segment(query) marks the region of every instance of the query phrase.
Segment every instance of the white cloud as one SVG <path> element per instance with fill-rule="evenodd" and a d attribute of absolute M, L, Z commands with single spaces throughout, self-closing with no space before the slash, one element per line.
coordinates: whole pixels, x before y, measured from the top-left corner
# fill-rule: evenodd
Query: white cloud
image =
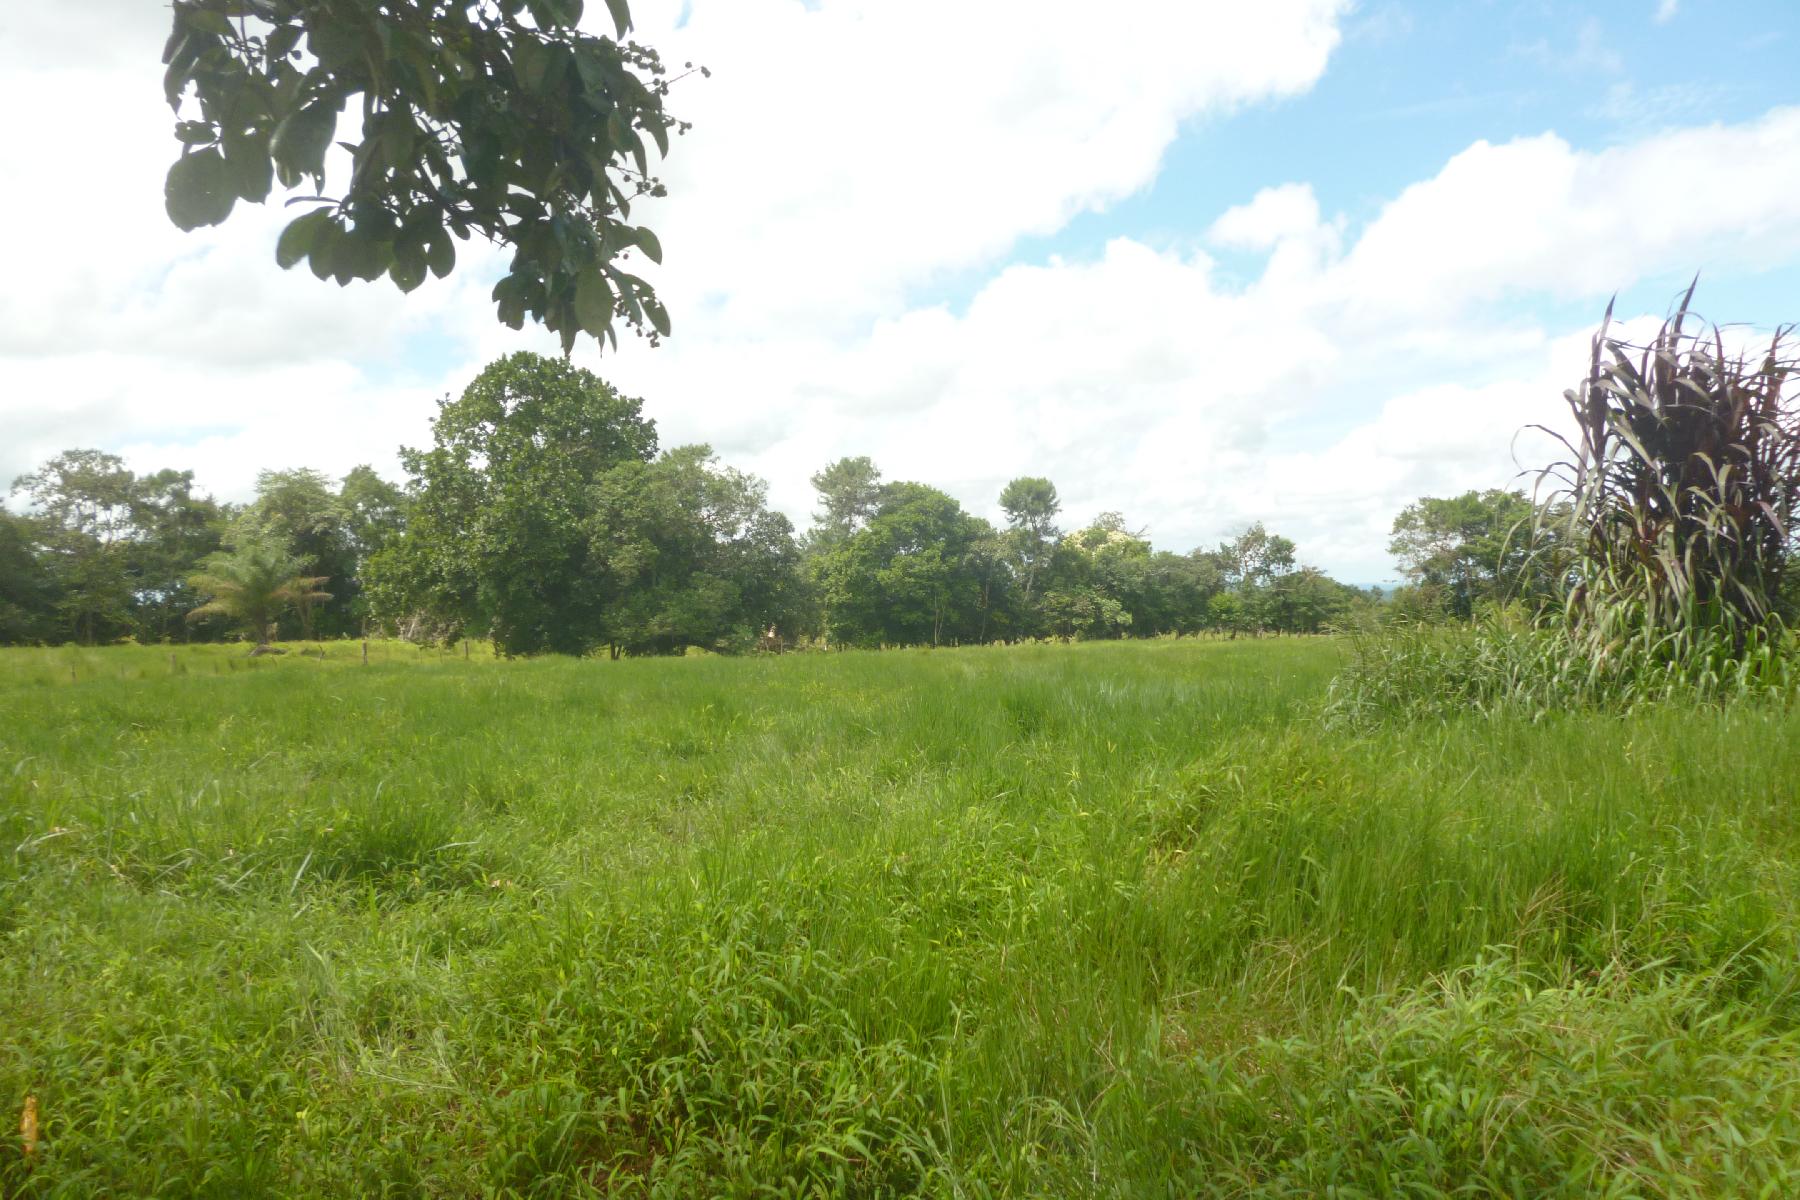
<path fill-rule="evenodd" d="M 611 369 L 657 400 L 671 435 L 712 438 L 728 456 L 773 479 L 775 498 L 798 516 L 810 507 L 805 475 L 834 456 L 870 453 L 890 476 L 935 481 L 991 517 L 999 487 L 1016 473 L 1046 473 L 1058 482 L 1074 521 L 1114 507 L 1149 525 L 1159 545 L 1186 550 L 1260 517 L 1298 538 L 1307 558 L 1357 579 L 1385 576 L 1386 528 L 1396 510 L 1421 494 L 1528 483 L 1518 472 L 1548 462 L 1551 447 L 1521 427 L 1563 419 L 1562 389 L 1581 378 L 1589 332 L 1506 318 L 1490 301 L 1516 296 L 1591 299 L 1595 317 L 1607 294 L 1647 276 L 1740 263 L 1768 266 L 1800 260 L 1800 110 L 1778 110 L 1748 124 L 1678 131 L 1602 152 L 1578 151 L 1553 135 L 1470 148 L 1387 205 L 1353 241 L 1304 184 L 1269 188 L 1218 218 L 1209 231 L 1214 246 L 1267 254 L 1263 274 L 1243 290 L 1223 285 L 1210 258 L 1115 240 L 1097 262 L 1013 265 L 991 279 L 961 316 L 930 308 L 879 323 L 867 338 L 811 341 L 751 335 L 676 342 L 654 355 L 627 356 Z M 1741 191 L 1665 186 L 1671 163 L 1692 174 L 1747 184 Z"/>
<path fill-rule="evenodd" d="M 1272 184 L 1209 222 L 1211 251 L 1264 258 L 1251 286 L 1227 287 L 1208 253 L 1114 240 L 1096 260 L 1005 264 L 1013 244 L 1146 187 L 1183 122 L 1302 90 L 1317 78 L 1336 39 L 1339 3 L 1111 5 L 1101 26 L 1074 3 L 698 0 L 678 30 L 675 5 L 643 1 L 646 40 L 715 70 L 678 88 L 676 107 L 699 123 L 666 172 L 675 194 L 650 220 L 669 249 L 661 283 L 677 314 L 677 336 L 656 352 L 634 345 L 601 363 L 585 346 L 576 356 L 646 399 L 667 443 L 708 439 L 732 462 L 769 478 L 775 500 L 801 521 L 813 505 L 806 477 L 834 456 L 871 453 L 891 477 L 927 479 L 988 514 L 1004 480 L 1027 471 L 1057 480 L 1073 521 L 1118 508 L 1176 550 L 1211 541 L 1258 517 L 1297 538 L 1307 558 L 1357 580 L 1382 577 L 1391 514 L 1418 494 L 1512 481 L 1511 434 L 1527 420 L 1558 416 L 1560 389 L 1580 374 L 1581 331 L 1547 328 L 1495 303 L 1517 297 L 1593 298 L 1669 270 L 1775 266 L 1800 260 L 1800 109 L 1777 110 L 1754 122 L 1672 131 L 1593 153 L 1551 135 L 1469 147 L 1355 230 L 1302 182 Z M 551 343 L 495 325 L 478 253 L 451 279 L 404 298 L 383 284 L 336 289 L 270 262 L 281 211 L 245 209 L 221 230 L 180 236 L 161 214 L 161 175 L 175 148 L 159 93 L 160 24 L 139 0 L 91 0 L 79 48 L 33 8 L 0 14 L 0 104 L 66 115 L 9 132 L 36 185 L 0 190 L 0 219 L 14 234 L 0 257 L 0 478 L 73 444 L 122 450 L 136 467 L 193 466 L 210 489 L 242 497 L 259 467 L 393 465 L 395 445 L 424 441 L 433 401 L 498 353 Z M 970 270 L 990 272 L 964 310 L 913 302 L 935 279 Z"/>
<path fill-rule="evenodd" d="M 673 196 L 649 213 L 671 255 L 664 279 L 680 310 L 716 312 L 720 327 L 783 330 L 798 322 L 844 329 L 898 308 L 910 290 L 952 270 L 996 262 L 1022 235 L 1051 233 L 1079 212 L 1099 209 L 1149 184 L 1183 120 L 1302 91 L 1317 81 L 1336 42 L 1345 0 L 1190 1 L 1118 0 L 1102 7 L 1077 0 L 910 1 L 693 0 L 686 23 L 675 27 L 676 5 L 639 6 L 645 35 L 674 63 L 703 62 L 714 76 L 679 84 L 672 105 L 696 124 L 665 172 Z"/>
<path fill-rule="evenodd" d="M 1552 133 L 1495 146 L 1481 141 L 1454 157 L 1437 176 L 1404 190 L 1358 239 L 1345 264 L 1343 284 L 1357 298 L 1399 311 L 1439 311 L 1528 291 L 1567 297 L 1604 294 L 1669 268 L 1760 268 L 1800 256 L 1800 108 L 1783 108 L 1752 122 L 1674 130 L 1599 152 L 1577 151 Z"/>
<path fill-rule="evenodd" d="M 903 313 L 906 291 L 942 272 L 992 260 L 1023 235 L 1044 232 L 1149 183 L 1183 119 L 1307 88 L 1324 68 L 1346 0 L 1278 0 L 1249 17 L 1231 0 L 1167 7 L 1145 0 L 1110 6 L 1101 25 L 1092 6 L 1067 1 L 990 3 L 763 0 L 639 0 L 640 32 L 674 64 L 693 56 L 715 73 L 679 86 L 675 106 L 698 124 L 666 172 L 675 194 L 652 218 L 670 249 L 664 290 L 690 338 L 758 329 L 794 339 L 864 328 L 871 317 Z M 167 8 L 137 0 L 88 0 L 80 6 L 8 6 L 0 18 L 0 103 L 8 112 L 56 111 L 58 121 L 15 121 L 9 128 L 9 158 L 34 164 L 30 184 L 0 190 L 0 226 L 14 232 L 0 250 L 8 287 L 0 296 L 0 475 L 9 476 L 70 442 L 116 444 L 148 427 L 238 429 L 226 458 L 256 459 L 293 448 L 276 417 L 380 395 L 394 356 L 428 337 L 449 347 L 435 386 L 452 387 L 481 354 L 543 342 L 495 330 L 478 249 L 466 245 L 459 275 L 404 298 L 384 283 L 338 289 L 271 266 L 273 238 L 292 211 L 243 205 L 222 229 L 180 235 L 162 213 L 161 179 L 176 150 L 159 77 Z M 391 462 L 387 440 L 350 453 Z M 424 435 L 422 413 L 408 408 L 413 440 Z"/>
<path fill-rule="evenodd" d="M 1679 0 L 1660 0 L 1654 15 L 1654 23 L 1661 24 L 1669 23 L 1677 14 L 1679 7 Z"/>
<path fill-rule="evenodd" d="M 1261 190 L 1249 203 L 1229 209 L 1213 223 L 1208 234 L 1210 240 L 1222 246 L 1255 250 L 1270 250 L 1283 240 L 1312 233 L 1320 224 L 1320 208 L 1310 185 L 1291 183 Z"/>

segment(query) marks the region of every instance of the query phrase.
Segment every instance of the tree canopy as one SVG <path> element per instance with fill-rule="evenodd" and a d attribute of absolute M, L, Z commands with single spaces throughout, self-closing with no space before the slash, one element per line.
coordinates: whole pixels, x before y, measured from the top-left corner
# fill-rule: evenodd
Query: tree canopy
<path fill-rule="evenodd" d="M 656 454 L 656 432 L 636 399 L 621 396 L 591 371 L 524 351 L 491 363 L 456 400 L 444 400 L 432 425 L 433 447 L 402 450 L 402 460 L 414 483 L 407 533 L 377 555 L 371 567 L 378 608 L 394 617 L 405 607 L 455 627 L 489 630 L 503 653 L 559 652 L 584 653 L 605 642 L 605 595 L 592 586 L 597 573 L 587 522 L 594 507 L 593 490 L 606 472 L 624 462 L 647 462 Z"/>
<path fill-rule="evenodd" d="M 599 572 L 596 585 L 608 599 L 603 628 L 616 653 L 676 653 L 691 645 L 721 651 L 748 649 L 772 631 L 796 635 L 802 611 L 797 551 L 790 520 L 767 507 L 767 485 L 754 477 L 720 464 L 707 445 L 690 445 L 668 451 L 652 462 L 623 462 L 599 480 L 588 525 L 591 551 Z"/>
<path fill-rule="evenodd" d="M 1518 596 L 1530 559 L 1535 508 L 1523 492 L 1492 489 L 1443 498 L 1422 496 L 1395 517 L 1389 548 L 1408 580 L 1455 617 L 1468 618 L 1480 603 Z"/>
<path fill-rule="evenodd" d="M 632 22 L 626 0 L 605 0 L 616 38 L 582 32 L 583 0 L 424 0 L 384 4 L 340 0 L 173 0 L 164 85 L 183 149 L 167 175 L 165 194 L 169 218 L 183 230 L 222 223 L 240 200 L 263 203 L 275 189 L 308 189 L 292 201 L 316 205 L 286 226 L 275 251 L 282 268 L 305 262 L 320 280 L 388 279 L 406 292 L 455 268 L 457 241 L 480 236 L 514 251 L 509 268 L 492 293 L 500 321 L 517 330 L 528 316 L 559 335 L 566 353 L 581 332 L 616 343 L 616 320 L 654 340 L 669 333 L 669 317 L 648 283 L 630 269 L 634 254 L 659 263 L 662 248 L 652 231 L 629 222 L 633 200 L 664 191 L 651 172 L 650 148 L 666 156 L 671 133 L 686 128 L 664 110 L 669 80 L 656 51 L 625 39 Z"/>
<path fill-rule="evenodd" d="M 70 450 L 17 481 L 25 512 L 0 512 L 0 642 L 342 637 L 387 630 L 420 641 L 490 637 L 500 654 L 650 655 L 802 645 L 848 647 L 967 645 L 1048 637 L 1069 639 L 1319 632 L 1340 627 L 1373 600 L 1300 563 L 1295 543 L 1257 523 L 1213 547 L 1180 554 L 1153 548 L 1146 530 L 1111 511 L 1065 532 L 1058 488 L 1043 476 L 1016 477 L 995 498 L 1007 522 L 998 529 L 944 491 L 918 481 L 888 481 L 868 456 L 837 458 L 811 477 L 820 502 L 804 537 L 769 502 L 769 486 L 696 444 L 663 449 L 641 402 L 564 359 L 520 352 L 491 362 L 457 397 L 441 400 L 428 447 L 401 448 L 404 488 L 359 465 L 339 479 L 306 467 L 262 470 L 247 504 L 221 504 L 195 491 L 190 471 L 131 472 L 116 455 Z"/>
<path fill-rule="evenodd" d="M 268 644 L 275 631 L 278 618 L 291 607 L 306 612 L 319 602 L 330 599 L 330 594 L 322 590 L 327 578 L 302 575 L 302 562 L 273 537 L 249 541 L 232 551 L 222 551 L 209 556 L 190 582 L 207 600 L 186 615 L 191 622 L 219 616 L 245 629 L 260 647 Z"/>

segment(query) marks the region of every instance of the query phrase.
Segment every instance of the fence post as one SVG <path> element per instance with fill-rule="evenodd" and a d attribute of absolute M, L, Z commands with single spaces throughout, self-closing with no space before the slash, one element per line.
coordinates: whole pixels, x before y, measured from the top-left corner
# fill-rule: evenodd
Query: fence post
<path fill-rule="evenodd" d="M 368 641 L 364 639 L 361 645 L 361 649 L 362 665 L 366 666 L 368 663 Z"/>

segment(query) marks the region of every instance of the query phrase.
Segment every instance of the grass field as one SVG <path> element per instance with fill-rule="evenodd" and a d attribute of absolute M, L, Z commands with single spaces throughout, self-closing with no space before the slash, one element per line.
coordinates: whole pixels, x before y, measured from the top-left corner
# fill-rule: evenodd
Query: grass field
<path fill-rule="evenodd" d="M 251 662 L 228 650 L 0 651 L 0 1098 L 8 1131 L 30 1095 L 40 1140 L 0 1150 L 0 1194 L 38 1196 L 900 1195 L 973 1196 L 1800 1195 L 1800 715 L 1772 706 L 1429 724 L 1352 735 L 1313 717 L 1344 651 L 1323 639 L 603 662 L 505 661 L 384 646 Z"/>

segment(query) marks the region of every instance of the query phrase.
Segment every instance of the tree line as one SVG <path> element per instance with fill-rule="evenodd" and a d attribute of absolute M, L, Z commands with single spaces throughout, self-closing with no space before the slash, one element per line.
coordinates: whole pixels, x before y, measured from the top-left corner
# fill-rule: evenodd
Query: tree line
<path fill-rule="evenodd" d="M 769 507 L 766 483 L 722 463 L 704 444 L 662 449 L 641 404 L 569 362 L 521 352 L 491 364 L 457 398 L 441 401 L 427 448 L 403 448 L 404 487 L 363 466 L 336 480 L 314 470 L 263 471 L 248 504 L 225 504 L 195 491 L 192 472 L 167 470 L 139 476 L 99 450 L 69 450 L 14 483 L 19 511 L 0 510 L 0 643 L 28 643 L 344 637 L 385 631 L 420 640 L 490 637 L 500 652 L 641 655 L 813 644 L 864 647 L 1201 634 L 1313 633 L 1340 626 L 1377 599 L 1299 562 L 1295 543 L 1256 524 L 1220 544 L 1182 554 L 1157 550 L 1117 512 L 1065 530 L 1056 485 L 1043 477 L 1016 478 L 1000 492 L 1001 526 L 968 512 L 948 493 L 916 481 L 887 481 L 869 457 L 841 458 L 812 476 L 820 503 L 806 532 Z"/>
<path fill-rule="evenodd" d="M 238 506 L 196 492 L 192 471 L 163 470 L 136 475 L 117 456 L 90 449 L 65 451 L 13 483 L 13 497 L 25 501 L 22 512 L 0 508 L 0 643 L 102 643 L 130 639 L 146 643 L 220 639 L 246 633 L 256 637 L 343 637 L 361 630 L 372 616 L 360 582 L 370 559 L 404 524 L 405 493 L 365 465 L 336 481 L 316 470 L 262 471 L 252 501 Z"/>

